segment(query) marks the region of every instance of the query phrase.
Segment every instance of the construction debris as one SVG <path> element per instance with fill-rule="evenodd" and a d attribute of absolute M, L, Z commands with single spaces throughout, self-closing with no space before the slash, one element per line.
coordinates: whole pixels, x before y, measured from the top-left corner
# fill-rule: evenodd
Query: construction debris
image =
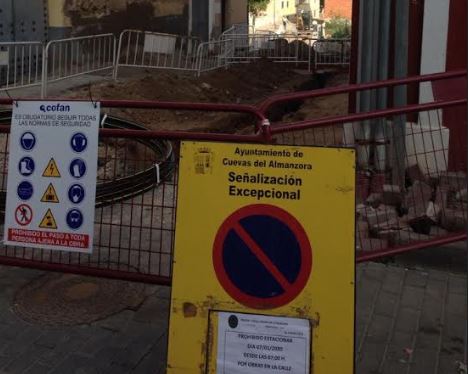
<path fill-rule="evenodd" d="M 445 172 L 440 176 L 439 181 L 439 185 L 443 186 L 447 186 L 451 191 L 459 191 L 467 188 L 467 178 L 465 173 L 463 172 Z"/>
<path fill-rule="evenodd" d="M 412 185 L 415 181 L 419 181 L 427 183 L 427 178 L 422 171 L 419 165 L 420 164 L 416 164 L 411 166 L 406 169 L 406 174 L 407 178 L 411 181 Z"/>
<path fill-rule="evenodd" d="M 425 176 L 417 165 L 407 169 L 406 174 L 410 184 L 405 193 L 399 185 L 383 184 L 381 192 L 370 193 L 364 204 L 357 205 L 357 213 L 359 220 L 357 224 L 358 250 L 367 251 L 378 251 L 390 247 L 406 245 L 416 242 L 429 240 L 433 238 L 446 236 L 453 232 L 465 230 L 467 224 L 468 196 L 466 181 L 466 174 L 461 172 L 445 172 L 438 178 Z"/>
<path fill-rule="evenodd" d="M 402 202 L 402 192 L 399 186 L 395 185 L 390 185 L 387 184 L 383 185 L 383 203 L 386 205 L 399 206 Z"/>

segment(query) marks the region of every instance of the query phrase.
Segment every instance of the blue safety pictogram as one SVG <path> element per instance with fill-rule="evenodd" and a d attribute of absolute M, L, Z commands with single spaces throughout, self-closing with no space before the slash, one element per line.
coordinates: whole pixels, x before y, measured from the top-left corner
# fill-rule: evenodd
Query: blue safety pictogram
<path fill-rule="evenodd" d="M 82 226 L 83 222 L 83 215 L 79 209 L 72 209 L 67 213 L 66 220 L 67 224 L 72 230 L 76 230 L 80 228 Z"/>
<path fill-rule="evenodd" d="M 20 138 L 20 144 L 24 151 L 30 151 L 35 147 L 36 143 L 36 140 L 35 135 L 31 132 L 26 132 L 22 134 Z"/>
<path fill-rule="evenodd" d="M 35 169 L 35 164 L 34 160 L 30 157 L 23 157 L 20 161 L 18 167 L 20 174 L 24 176 L 29 176 L 33 174 Z"/>
<path fill-rule="evenodd" d="M 88 140 L 86 136 L 82 133 L 77 133 L 72 136 L 70 143 L 71 147 L 75 152 L 79 153 L 83 152 L 87 148 L 88 142 Z"/>
<path fill-rule="evenodd" d="M 84 160 L 77 158 L 79 159 L 74 159 L 71 163 L 69 169 L 71 176 L 77 179 L 79 179 L 83 177 L 86 173 L 87 168 Z"/>
<path fill-rule="evenodd" d="M 24 201 L 30 200 L 33 195 L 34 190 L 33 186 L 30 182 L 26 181 L 23 181 L 18 185 L 17 190 L 17 194 L 20 199 Z"/>
<path fill-rule="evenodd" d="M 85 191 L 84 187 L 79 184 L 74 184 L 69 188 L 68 193 L 69 200 L 74 204 L 79 204 L 84 200 L 85 196 Z"/>

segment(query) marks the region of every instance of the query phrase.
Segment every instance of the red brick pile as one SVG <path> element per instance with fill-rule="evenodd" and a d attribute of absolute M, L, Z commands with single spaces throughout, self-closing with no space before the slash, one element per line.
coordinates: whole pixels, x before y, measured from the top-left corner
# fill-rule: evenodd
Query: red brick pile
<path fill-rule="evenodd" d="M 425 176 L 417 165 L 407 169 L 407 185 L 404 191 L 397 185 L 386 184 L 381 174 L 377 176 L 377 183 L 374 176 L 366 175 L 362 173 L 358 174 L 357 183 L 357 222 L 356 226 L 357 234 L 357 250 L 366 251 L 373 251 L 402 246 L 419 241 L 426 241 L 448 235 L 454 232 L 461 232 L 466 228 L 468 200 L 466 181 L 466 174 L 462 172 L 444 172 L 437 178 Z"/>

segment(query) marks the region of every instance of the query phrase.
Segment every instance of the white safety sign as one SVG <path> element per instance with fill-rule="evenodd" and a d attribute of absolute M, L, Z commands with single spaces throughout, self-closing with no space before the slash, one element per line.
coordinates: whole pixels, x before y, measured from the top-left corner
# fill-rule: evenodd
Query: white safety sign
<path fill-rule="evenodd" d="M 310 370 L 310 322 L 306 319 L 278 317 L 260 315 L 218 312 L 217 374 L 277 373 L 300 374 L 308 374 Z"/>
<path fill-rule="evenodd" d="M 94 219 L 96 186 L 100 103 L 76 102 L 19 101 L 14 103 L 10 135 L 7 192 L 5 219 L 4 242 L 8 245 L 91 253 L 93 246 Z"/>

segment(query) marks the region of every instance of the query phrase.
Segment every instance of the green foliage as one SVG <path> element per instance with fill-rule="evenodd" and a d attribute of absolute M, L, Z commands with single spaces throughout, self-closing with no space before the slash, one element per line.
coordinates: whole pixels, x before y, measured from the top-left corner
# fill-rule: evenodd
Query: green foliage
<path fill-rule="evenodd" d="M 249 12 L 256 16 L 262 11 L 266 10 L 270 0 L 248 0 L 248 2 Z"/>
<path fill-rule="evenodd" d="M 351 38 L 351 23 L 348 19 L 340 17 L 333 17 L 330 21 L 326 22 L 326 27 L 325 29 L 328 36 L 339 39 L 344 38 Z"/>

